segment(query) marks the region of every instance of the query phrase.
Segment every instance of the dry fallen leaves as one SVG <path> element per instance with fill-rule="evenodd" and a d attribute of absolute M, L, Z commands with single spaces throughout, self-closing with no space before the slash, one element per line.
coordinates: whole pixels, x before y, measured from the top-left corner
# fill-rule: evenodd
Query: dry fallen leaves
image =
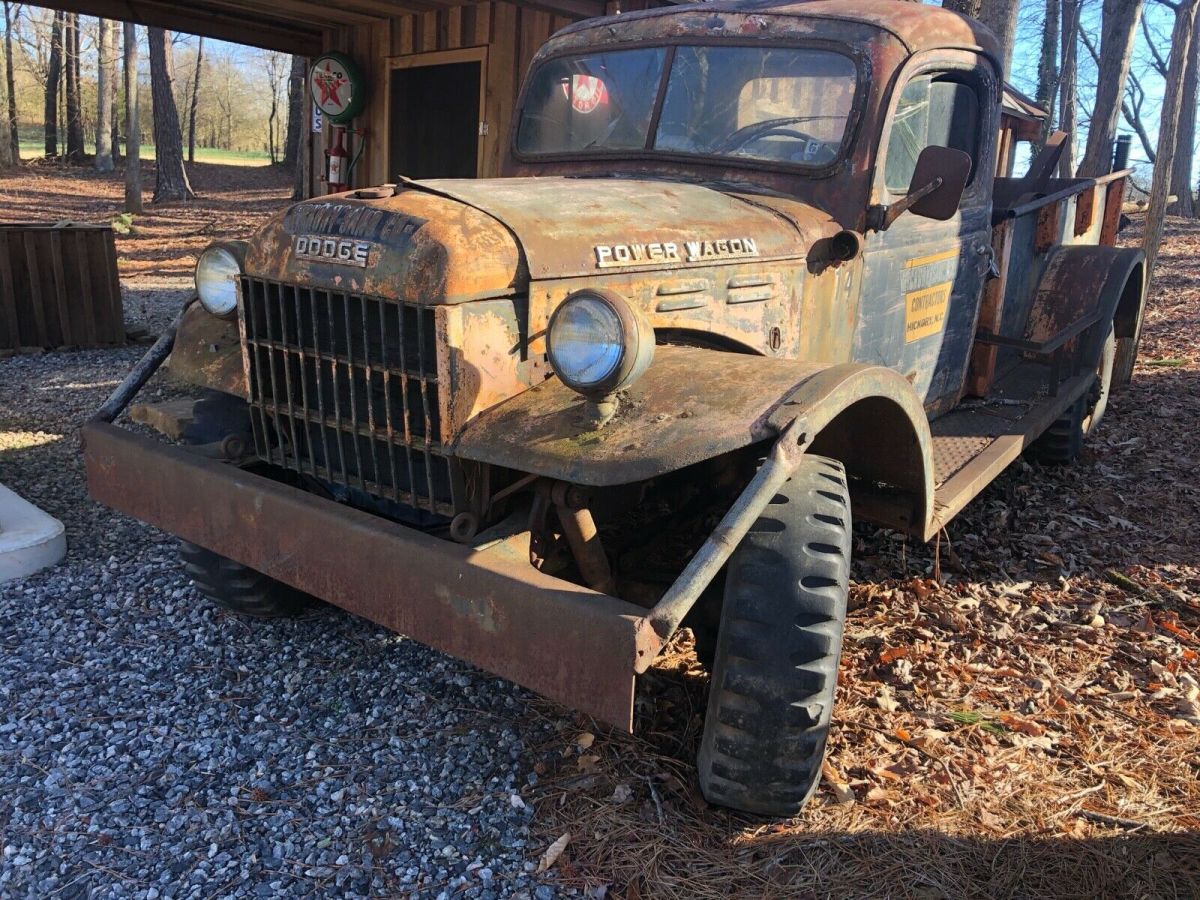
<path fill-rule="evenodd" d="M 568 832 L 563 834 L 556 840 L 545 850 L 540 859 L 536 871 L 539 874 L 545 872 L 557 862 L 570 842 L 572 835 Z"/>

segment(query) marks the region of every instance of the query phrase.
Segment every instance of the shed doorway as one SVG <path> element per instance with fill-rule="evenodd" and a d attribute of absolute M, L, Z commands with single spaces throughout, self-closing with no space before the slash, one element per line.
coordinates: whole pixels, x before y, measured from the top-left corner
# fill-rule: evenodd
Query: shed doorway
<path fill-rule="evenodd" d="M 393 60 L 390 73 L 389 96 L 389 180 L 402 176 L 415 179 L 444 178 L 474 178 L 478 175 L 481 146 L 480 138 L 486 67 L 486 48 L 471 48 L 464 50 L 425 54 Z"/>

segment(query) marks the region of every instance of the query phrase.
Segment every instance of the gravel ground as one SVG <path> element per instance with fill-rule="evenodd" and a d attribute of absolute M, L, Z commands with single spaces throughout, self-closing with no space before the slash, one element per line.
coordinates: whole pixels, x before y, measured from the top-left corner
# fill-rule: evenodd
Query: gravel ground
<path fill-rule="evenodd" d="M 531 810 L 520 797 L 534 782 L 535 749 L 562 726 L 535 713 L 521 689 L 343 613 L 321 608 L 297 620 L 248 623 L 206 604 L 178 570 L 176 539 L 87 501 L 74 429 L 99 404 L 144 348 L 62 353 L 0 359 L 0 479 L 65 522 L 70 546 L 67 562 L 46 573 L 0 587 L 0 897 L 179 897 L 304 895 L 551 898 L 556 890 L 531 874 L 542 847 L 529 844 Z M 137 323 L 158 329 L 178 306 L 177 291 L 132 293 L 126 307 Z M 165 397 L 172 389 L 155 381 L 145 393 Z"/>

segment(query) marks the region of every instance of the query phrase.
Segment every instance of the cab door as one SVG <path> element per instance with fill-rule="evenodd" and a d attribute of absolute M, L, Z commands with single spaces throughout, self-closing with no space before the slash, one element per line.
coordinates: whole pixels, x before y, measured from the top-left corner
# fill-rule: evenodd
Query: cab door
<path fill-rule="evenodd" d="M 934 221 L 909 212 L 900 216 L 887 231 L 869 233 L 864 244 L 863 285 L 854 345 L 855 360 L 892 366 L 911 381 L 932 417 L 955 406 L 965 379 L 984 284 L 991 267 L 991 174 L 994 164 L 998 83 L 991 66 L 973 54 L 956 53 L 910 63 L 897 81 L 882 137 L 872 190 L 874 203 L 888 205 L 906 197 L 920 151 L 929 146 L 946 146 L 966 152 L 972 159 L 972 170 L 958 212 L 948 221 Z"/>

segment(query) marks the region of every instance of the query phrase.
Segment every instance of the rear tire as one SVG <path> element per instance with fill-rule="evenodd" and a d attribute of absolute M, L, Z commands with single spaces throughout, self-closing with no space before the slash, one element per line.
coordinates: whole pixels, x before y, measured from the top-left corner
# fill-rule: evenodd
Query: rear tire
<path fill-rule="evenodd" d="M 1071 463 L 1080 455 L 1085 439 L 1097 429 L 1104 416 L 1112 392 L 1117 344 L 1114 332 L 1111 328 L 1103 346 L 1093 386 L 1056 420 L 1032 446 L 1033 456 L 1043 464 L 1062 465 Z"/>
<path fill-rule="evenodd" d="M 734 552 L 727 567 L 725 594 L 715 652 L 707 713 L 698 759 L 700 786 L 708 802 L 747 812 L 779 817 L 796 815 L 817 789 L 831 720 L 847 603 L 851 549 L 851 511 L 844 469 L 838 461 L 807 455 Z"/>
<path fill-rule="evenodd" d="M 275 618 L 295 616 L 302 612 L 306 604 L 306 595 L 263 574 L 206 549 L 186 542 L 181 543 L 180 555 L 185 572 L 202 594 L 222 608 L 244 615 L 259 618 Z"/>

